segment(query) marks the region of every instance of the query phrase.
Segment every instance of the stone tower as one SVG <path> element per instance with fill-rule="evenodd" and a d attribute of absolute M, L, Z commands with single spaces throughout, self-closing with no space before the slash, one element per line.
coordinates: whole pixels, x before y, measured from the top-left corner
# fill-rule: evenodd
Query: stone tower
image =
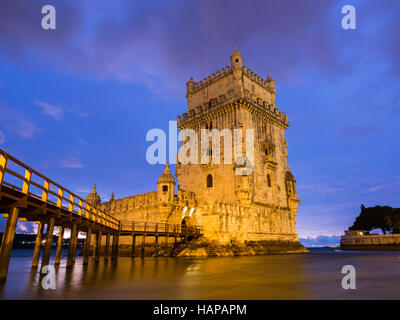
<path fill-rule="evenodd" d="M 231 164 L 225 162 L 225 139 L 221 138 L 220 163 L 213 163 L 212 156 L 214 144 L 210 139 L 209 150 L 210 162 L 201 164 L 200 154 L 197 163 L 182 164 L 178 161 L 176 174 L 179 182 L 179 189 L 195 193 L 199 208 L 196 211 L 196 220 L 204 226 L 205 237 L 222 242 L 258 240 L 272 240 L 298 242 L 295 218 L 299 201 L 297 197 L 296 182 L 287 163 L 287 143 L 285 139 L 285 131 L 289 125 L 287 115 L 277 109 L 275 86 L 274 80 L 268 75 L 264 80 L 243 65 L 242 55 L 236 49 L 230 58 L 230 65 L 198 82 L 191 77 L 187 84 L 187 93 L 188 112 L 178 117 L 178 130 L 190 129 L 195 131 L 200 145 L 202 129 L 231 130 L 233 136 L 227 138 L 229 144 L 242 144 L 242 155 L 245 156 L 246 144 L 246 129 L 254 129 L 254 160 L 252 172 L 242 175 L 236 174 L 236 169 L 244 165 L 233 159 Z M 241 129 L 243 134 L 240 142 L 233 134 L 233 129 Z"/>

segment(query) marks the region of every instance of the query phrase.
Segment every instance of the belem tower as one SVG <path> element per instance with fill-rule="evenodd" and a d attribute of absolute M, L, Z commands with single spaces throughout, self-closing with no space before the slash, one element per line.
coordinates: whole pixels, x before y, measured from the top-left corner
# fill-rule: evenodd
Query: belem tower
<path fill-rule="evenodd" d="M 240 246 L 250 243 L 264 243 L 264 247 L 272 244 L 278 247 L 280 252 L 304 252 L 308 251 L 300 244 L 296 230 L 296 214 L 300 201 L 297 196 L 296 181 L 287 164 L 287 142 L 285 138 L 285 130 L 289 127 L 288 116 L 276 107 L 275 81 L 268 75 L 265 80 L 243 65 L 242 55 L 236 49 L 230 58 L 230 65 L 197 82 L 191 77 L 186 86 L 186 96 L 189 111 L 177 117 L 178 130 L 192 129 L 200 136 L 200 129 L 254 129 L 254 159 L 253 170 L 247 175 L 235 175 L 235 168 L 243 165 L 234 161 L 230 164 L 216 164 L 211 161 L 207 164 L 185 164 L 178 162 L 176 166 L 176 179 L 172 174 L 168 164 L 157 182 L 157 190 L 115 200 L 113 195 L 110 201 L 102 203 L 95 189 L 90 194 L 87 199 L 123 222 L 131 220 L 204 226 L 204 239 L 223 246 L 234 243 Z M 126 239 L 126 245 L 131 243 L 131 239 Z M 120 239 L 120 246 L 124 244 L 124 239 Z"/>

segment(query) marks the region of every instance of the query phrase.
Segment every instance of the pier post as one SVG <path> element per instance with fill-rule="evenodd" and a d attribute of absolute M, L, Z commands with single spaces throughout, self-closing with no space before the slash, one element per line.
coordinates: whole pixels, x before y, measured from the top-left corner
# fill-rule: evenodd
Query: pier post
<path fill-rule="evenodd" d="M 98 232 L 96 236 L 96 245 L 95 256 L 95 260 L 93 261 L 98 262 L 99 260 L 101 247 L 102 233 L 103 232 L 99 231 Z"/>
<path fill-rule="evenodd" d="M 113 236 L 112 253 L 112 260 L 117 260 L 118 254 L 118 244 L 119 236 L 118 234 L 114 234 Z"/>
<path fill-rule="evenodd" d="M 105 248 L 104 259 L 107 260 L 108 260 L 109 255 L 109 251 L 110 237 L 110 233 L 107 233 L 106 236 L 106 241 Z"/>
<path fill-rule="evenodd" d="M 174 247 L 176 247 L 177 242 L 178 230 L 178 226 L 175 226 L 174 229 L 175 233 L 174 231 Z"/>
<path fill-rule="evenodd" d="M 43 235 L 44 224 L 41 221 L 38 225 L 37 235 L 36 237 L 34 251 L 32 263 L 32 268 L 34 268 L 38 267 L 39 260 L 40 254 L 41 243 Z"/>
<path fill-rule="evenodd" d="M 135 254 L 136 239 L 135 230 L 135 223 L 133 220 L 132 225 L 132 246 L 131 257 L 134 258 Z"/>
<path fill-rule="evenodd" d="M 63 243 L 64 231 L 64 227 L 60 226 L 59 229 L 59 235 L 57 243 L 57 248 L 55 261 L 55 265 L 58 266 L 60 264 L 61 256 L 61 252 Z"/>
<path fill-rule="evenodd" d="M 157 222 L 155 229 L 155 246 L 154 250 L 155 254 L 157 254 L 158 248 L 158 224 Z"/>
<path fill-rule="evenodd" d="M 67 264 L 67 268 L 71 268 L 73 265 L 75 261 L 76 252 L 77 238 L 78 232 L 77 225 L 75 222 L 72 226 L 71 230 L 71 234 L 69 244 L 68 253 Z"/>
<path fill-rule="evenodd" d="M 168 231 L 169 227 L 167 223 L 165 226 L 165 249 L 164 249 L 165 251 L 164 256 L 166 256 L 168 251 L 168 241 L 169 229 Z"/>
<path fill-rule="evenodd" d="M 41 268 L 41 270 L 44 266 L 49 265 L 51 248 L 53 237 L 54 228 L 55 220 L 52 216 L 47 223 L 47 227 L 45 239 L 45 244 L 44 246 L 42 259 Z"/>
<path fill-rule="evenodd" d="M 188 226 L 185 225 L 184 236 L 184 242 L 186 243 L 188 239 Z"/>
<path fill-rule="evenodd" d="M 19 208 L 14 207 L 11 208 L 9 216 L 8 216 L 3 236 L 0 252 L 0 282 L 5 281 L 7 277 L 8 270 L 11 253 L 16 229 L 19 212 Z"/>
<path fill-rule="evenodd" d="M 91 246 L 92 228 L 90 225 L 88 228 L 87 234 L 86 232 L 86 237 L 84 249 L 84 254 L 83 263 L 84 265 L 88 264 L 88 262 L 90 254 Z"/>
<path fill-rule="evenodd" d="M 145 251 L 145 247 L 146 231 L 147 224 L 145 221 L 144 226 L 144 232 L 142 238 L 142 248 L 141 257 L 144 258 Z"/>

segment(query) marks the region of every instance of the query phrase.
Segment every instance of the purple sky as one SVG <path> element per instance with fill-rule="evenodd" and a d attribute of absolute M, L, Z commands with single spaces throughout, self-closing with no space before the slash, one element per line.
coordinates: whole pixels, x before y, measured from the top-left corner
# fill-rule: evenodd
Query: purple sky
<path fill-rule="evenodd" d="M 287 131 L 289 163 L 297 180 L 299 197 L 302 201 L 297 219 L 300 236 L 337 235 L 349 226 L 358 214 L 361 202 L 367 206 L 381 204 L 400 206 L 399 138 L 400 132 L 400 43 L 398 38 L 400 1 L 265 1 L 112 1 L 99 0 L 77 1 L 4 0 L 0 2 L 0 147 L 84 197 L 95 182 L 104 201 L 114 192 L 119 197 L 154 190 L 163 167 L 147 165 L 145 157 L 147 131 L 156 127 L 168 129 L 168 122 L 186 111 L 185 84 L 191 74 L 197 81 L 227 65 L 235 45 L 243 55 L 245 65 L 262 77 L 270 73 L 276 82 L 278 108 L 288 114 L 291 126 Z M 41 27 L 41 7 L 46 4 L 54 4 L 57 14 L 57 29 L 44 31 Z M 357 30 L 341 29 L 341 7 L 346 4 L 355 5 L 357 17 Z"/>

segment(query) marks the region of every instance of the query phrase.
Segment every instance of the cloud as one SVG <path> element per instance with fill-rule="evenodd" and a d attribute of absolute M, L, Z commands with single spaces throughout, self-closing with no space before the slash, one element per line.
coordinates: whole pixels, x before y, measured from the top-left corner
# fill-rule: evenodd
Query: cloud
<path fill-rule="evenodd" d="M 4 133 L 0 130 L 0 144 L 3 144 L 5 141 L 5 137 Z"/>
<path fill-rule="evenodd" d="M 349 126 L 342 128 L 341 132 L 341 136 L 354 139 L 355 138 L 367 138 L 372 136 L 378 132 L 380 130 L 375 126 L 362 125 L 360 126 Z"/>
<path fill-rule="evenodd" d="M 38 27 L 41 17 L 39 8 L 47 1 L 26 2 L 22 0 L 0 2 L 0 31 L 0 45 L 9 58 L 24 63 L 38 64 L 42 62 L 50 63 L 57 68 L 74 75 L 88 77 L 95 75 L 100 78 L 111 78 L 126 82 L 141 83 L 153 91 L 160 93 L 165 89 L 182 92 L 191 72 L 199 78 L 218 70 L 229 62 L 228 58 L 236 45 L 244 55 L 244 60 L 253 62 L 248 66 L 255 70 L 264 70 L 263 78 L 268 72 L 283 79 L 296 79 L 299 72 L 318 69 L 327 76 L 350 71 L 354 60 L 344 59 L 339 52 L 350 41 L 358 46 L 360 52 L 371 52 L 370 47 L 393 59 L 397 59 L 395 33 L 387 30 L 397 30 L 398 20 L 389 13 L 386 28 L 373 30 L 371 40 L 370 34 L 356 33 L 357 38 L 351 38 L 350 33 L 344 34 L 340 26 L 341 15 L 339 5 L 332 0 L 326 1 L 305 0 L 301 1 L 271 1 L 233 2 L 229 0 L 211 1 L 195 1 L 173 0 L 169 2 L 157 1 L 151 5 L 133 1 L 123 1 L 111 4 L 101 0 L 95 2 L 69 1 L 57 2 L 57 22 L 57 29 L 47 33 Z M 377 15 L 376 5 L 366 6 L 367 9 Z M 393 7 L 399 7 L 394 1 L 383 1 Z M 381 50 L 382 38 L 385 38 L 385 50 Z M 7 32 L 12 27 L 13 33 Z"/>
<path fill-rule="evenodd" d="M 77 193 L 87 194 L 91 192 L 91 189 L 83 187 L 78 187 L 75 189 Z"/>
<path fill-rule="evenodd" d="M 382 185 L 378 185 L 380 186 L 377 186 L 369 188 L 369 192 L 370 191 L 372 192 L 377 191 L 383 188 L 385 186 Z"/>
<path fill-rule="evenodd" d="M 0 115 L 1 113 L 0 121 L 0 125 L 1 125 L 9 130 L 17 133 L 23 138 L 33 138 L 35 134 L 41 131 L 41 129 L 35 126 L 33 122 L 23 116 L 22 114 L 3 106 L 0 106 Z"/>
<path fill-rule="evenodd" d="M 341 237 L 340 235 L 317 235 L 315 236 L 301 237 L 300 235 L 299 239 L 300 241 L 304 246 L 309 247 L 331 246 L 339 246 Z"/>
<path fill-rule="evenodd" d="M 339 25 L 342 17 L 340 4 L 333 0 L 321 1 L 306 0 L 300 1 L 274 1 L 256 0 L 249 2 L 222 0 L 187 1 L 183 0 L 156 1 L 151 4 L 134 1 L 121 1 L 112 4 L 104 0 L 87 2 L 67 0 L 57 3 L 57 29 L 49 32 L 38 27 L 41 18 L 40 8 L 49 1 L 41 0 L 27 3 L 23 0 L 0 2 L 0 47 L 8 58 L 19 62 L 32 64 L 49 63 L 56 68 L 80 77 L 88 78 L 94 75 L 100 79 L 111 78 L 126 82 L 142 84 L 155 93 L 161 94 L 166 90 L 181 94 L 190 74 L 194 73 L 196 80 L 220 69 L 227 64 L 235 46 L 244 54 L 244 63 L 251 61 L 250 69 L 265 71 L 259 75 L 265 77 L 268 72 L 284 81 L 297 81 L 305 76 L 303 70 L 317 70 L 327 77 L 348 74 L 362 54 L 383 57 L 391 60 L 399 72 L 399 45 L 395 30 L 400 29 L 400 21 L 395 14 L 400 8 L 398 1 L 388 0 L 377 3 L 361 3 L 357 7 L 362 18 L 357 21 L 380 21 L 379 27 L 373 28 L 359 25 L 355 32 L 344 31 Z M 381 7 L 392 9 L 382 12 Z"/>
<path fill-rule="evenodd" d="M 73 114 L 76 114 L 77 115 L 81 118 L 87 117 L 89 113 L 82 110 L 82 108 L 76 105 L 73 106 L 73 107 L 68 110 Z"/>
<path fill-rule="evenodd" d="M 36 100 L 34 101 L 37 106 L 41 108 L 42 112 L 47 115 L 49 115 L 54 118 L 58 120 L 60 120 L 62 117 L 62 108 L 58 106 L 47 103 L 39 100 Z"/>
<path fill-rule="evenodd" d="M 19 233 L 32 234 L 37 233 L 38 225 L 33 222 L 27 221 L 25 222 L 18 222 L 17 227 L 17 232 Z"/>
<path fill-rule="evenodd" d="M 82 168 L 83 166 L 83 164 L 79 161 L 75 159 L 70 158 L 70 159 L 60 161 L 59 164 L 60 167 L 63 168 Z"/>

